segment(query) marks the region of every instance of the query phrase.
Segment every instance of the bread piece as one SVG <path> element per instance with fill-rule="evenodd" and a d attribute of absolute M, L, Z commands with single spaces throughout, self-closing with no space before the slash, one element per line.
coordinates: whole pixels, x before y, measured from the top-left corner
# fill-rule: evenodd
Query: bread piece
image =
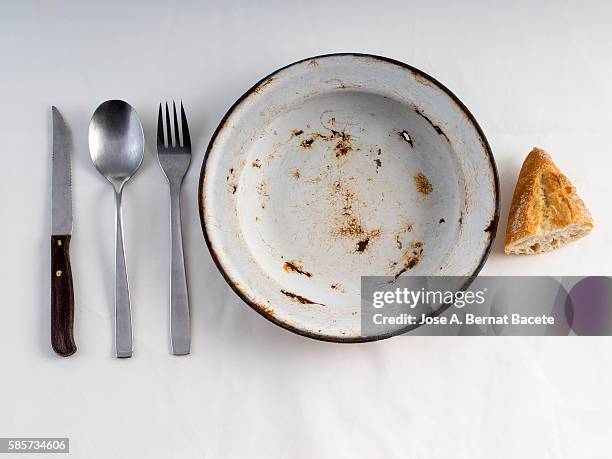
<path fill-rule="evenodd" d="M 508 254 L 535 254 L 552 250 L 589 234 L 593 226 L 591 215 L 569 180 L 560 171 L 546 152 L 535 147 L 526 158 L 521 169 L 515 190 L 509 215 L 504 252 Z"/>

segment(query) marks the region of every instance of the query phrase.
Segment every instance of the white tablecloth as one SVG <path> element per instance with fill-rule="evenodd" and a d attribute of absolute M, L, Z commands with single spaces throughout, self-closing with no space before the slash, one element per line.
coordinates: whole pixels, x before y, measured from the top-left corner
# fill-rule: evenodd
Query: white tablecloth
<path fill-rule="evenodd" d="M 401 338 L 361 345 L 339 345 L 314 341 L 292 334 L 266 321 L 238 299 L 215 269 L 201 232 L 197 207 L 197 184 L 205 146 L 225 110 L 255 81 L 279 67 L 308 56 L 339 51 L 365 52 L 393 57 L 426 71 L 454 91 L 478 119 L 492 146 L 499 169 L 502 191 L 502 215 L 497 242 L 483 273 L 492 274 L 612 275 L 612 214 L 610 207 L 612 104 L 612 7 L 608 2 L 560 1 L 465 2 L 337 1 L 102 1 L 5 1 L 0 12 L 0 147 L 2 162 L 0 333 L 0 437 L 70 437 L 72 457 L 86 458 L 408 457 L 413 458 L 612 458 L 612 338 Z M 134 320 L 135 358 L 113 359 L 113 198 L 111 188 L 92 166 L 87 147 L 87 125 L 95 106 L 109 98 L 124 98 L 140 112 L 148 144 L 143 166 L 124 192 L 124 218 Z M 522 159 L 534 145 L 546 148 L 572 180 L 591 210 L 597 225 L 590 237 L 556 252 L 534 257 L 505 257 L 501 250 L 509 203 Z M 173 98 L 185 101 L 195 149 L 183 196 L 185 246 L 193 312 L 192 354 L 182 359 L 169 355 L 168 335 L 169 215 L 167 185 L 154 155 L 157 103 Z M 75 149 L 73 161 L 74 221 L 72 259 L 75 278 L 77 355 L 62 360 L 49 347 L 50 104 L 58 105 L 73 130 Z"/>

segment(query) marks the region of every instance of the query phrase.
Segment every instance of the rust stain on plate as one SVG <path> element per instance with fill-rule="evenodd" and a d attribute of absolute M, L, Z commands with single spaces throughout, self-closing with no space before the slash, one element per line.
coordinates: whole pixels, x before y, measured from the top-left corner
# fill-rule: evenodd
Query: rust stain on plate
<path fill-rule="evenodd" d="M 410 249 L 402 254 L 403 263 L 402 268 L 394 275 L 394 279 L 389 283 L 392 283 L 403 274 L 417 266 L 421 260 L 423 253 L 423 243 L 419 241 L 415 241 L 410 244 Z M 395 269 L 396 266 L 400 264 L 399 262 L 392 262 L 390 265 L 390 269 Z"/>
<path fill-rule="evenodd" d="M 262 180 L 257 184 L 256 189 L 257 193 L 261 198 L 260 205 L 262 209 L 266 208 L 267 203 L 270 197 L 267 190 L 267 182 L 266 180 Z"/>
<path fill-rule="evenodd" d="M 428 195 L 433 191 L 433 187 L 428 179 L 423 173 L 420 172 L 413 177 L 416 188 L 418 192 L 424 195 Z"/>
<path fill-rule="evenodd" d="M 356 217 L 351 216 L 345 220 L 344 224 L 340 227 L 339 231 L 339 235 L 345 237 L 351 238 L 353 239 L 360 236 L 364 234 L 364 231 L 360 223 Z"/>
<path fill-rule="evenodd" d="M 414 148 L 414 144 L 413 139 L 410 135 L 406 130 L 403 130 L 399 132 L 400 137 L 412 147 Z"/>
<path fill-rule="evenodd" d="M 361 202 L 350 188 L 346 187 L 339 181 L 335 181 L 331 186 L 332 201 L 339 201 L 340 205 L 339 214 L 336 219 L 338 225 L 337 236 L 350 239 L 357 241 L 354 251 L 358 254 L 364 253 L 370 247 L 373 240 L 381 235 L 381 229 L 379 228 L 368 230 L 363 227 L 358 214 L 355 210 L 355 206 L 361 204 Z"/>
<path fill-rule="evenodd" d="M 307 149 L 311 147 L 314 142 L 314 137 L 310 137 L 312 138 L 302 140 L 300 144 L 301 147 Z"/>
<path fill-rule="evenodd" d="M 303 130 L 294 130 L 290 133 L 292 137 L 306 135 L 307 137 L 300 142 L 300 146 L 305 149 L 309 149 L 312 147 L 316 140 L 320 140 L 324 142 L 332 142 L 335 144 L 333 148 L 336 158 L 339 158 L 346 155 L 354 149 L 351 139 L 353 136 L 344 130 L 340 131 L 329 129 L 330 133 L 328 134 L 323 134 L 319 132 L 305 134 Z M 332 118 L 332 124 L 335 124 L 335 118 Z M 293 134 L 297 132 L 300 134 Z"/>
<path fill-rule="evenodd" d="M 306 298 L 300 295 L 285 290 L 281 290 L 281 293 L 289 298 L 293 301 L 302 304 L 310 304 L 314 305 L 316 304 L 324 306 L 320 303 L 317 303 Z"/>
<path fill-rule="evenodd" d="M 413 75 L 416 81 L 421 84 L 430 87 L 434 89 L 439 89 L 431 80 L 425 77 L 418 72 L 412 72 Z"/>
<path fill-rule="evenodd" d="M 397 248 L 402 251 L 404 244 L 402 239 L 404 234 L 412 232 L 413 228 L 412 224 L 408 223 L 406 223 L 395 235 L 395 239 Z"/>
<path fill-rule="evenodd" d="M 356 253 L 363 253 L 370 246 L 370 242 L 375 238 L 379 236 L 381 232 L 380 229 L 376 229 L 367 233 L 366 237 L 362 239 L 357 242 L 357 246 L 355 250 Z"/>
<path fill-rule="evenodd" d="M 276 316 L 275 315 L 275 311 L 270 305 L 266 304 L 258 304 L 259 307 L 263 313 L 272 317 Z"/>
<path fill-rule="evenodd" d="M 268 78 L 268 79 L 253 90 L 253 94 L 261 94 L 271 83 L 277 79 L 276 77 L 270 77 L 272 78 Z"/>
<path fill-rule="evenodd" d="M 425 115 L 423 111 L 415 107 L 414 109 L 417 114 L 419 115 L 429 123 L 433 128 L 436 132 L 438 134 L 442 136 L 450 143 L 450 141 L 448 137 L 440 127 L 436 124 L 426 115 Z"/>
<path fill-rule="evenodd" d="M 490 234 L 495 234 L 496 230 L 497 230 L 498 220 L 496 217 L 492 218 L 487 226 L 484 230 L 486 232 Z"/>
<path fill-rule="evenodd" d="M 299 262 L 295 261 L 290 261 L 292 262 L 286 262 L 283 264 L 283 268 L 286 272 L 291 273 L 295 273 L 306 276 L 306 277 L 310 278 L 312 277 L 312 273 L 305 271 L 303 267 Z"/>
<path fill-rule="evenodd" d="M 332 130 L 330 135 L 326 137 L 322 136 L 321 138 L 326 141 L 331 141 L 338 140 L 334 148 L 336 153 L 335 154 L 337 158 L 345 155 L 353 149 L 351 142 L 351 135 L 344 131 L 338 131 Z"/>

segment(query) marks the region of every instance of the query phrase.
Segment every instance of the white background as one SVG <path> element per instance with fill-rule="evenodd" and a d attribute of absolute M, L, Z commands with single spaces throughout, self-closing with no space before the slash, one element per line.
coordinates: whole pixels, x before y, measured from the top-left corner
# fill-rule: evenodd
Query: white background
<path fill-rule="evenodd" d="M 592 1 L 368 2 L 330 1 L 190 2 L 64 1 L 5 1 L 0 8 L 0 156 L 2 161 L 0 283 L 0 436 L 70 436 L 72 456 L 87 458 L 407 457 L 414 458 L 607 458 L 612 456 L 612 340 L 608 338 L 399 338 L 364 345 L 341 345 L 312 341 L 278 328 L 255 313 L 233 294 L 213 265 L 202 236 L 197 209 L 197 184 L 204 150 L 217 123 L 236 98 L 261 77 L 297 59 L 328 52 L 355 51 L 385 55 L 416 66 L 443 82 L 462 99 L 479 121 L 492 146 L 500 173 L 503 209 L 498 238 L 484 274 L 612 275 L 610 198 L 612 109 L 612 5 Z M 111 188 L 91 165 L 86 140 L 88 120 L 98 103 L 109 98 L 125 98 L 139 111 L 148 144 L 142 169 L 124 191 L 124 214 L 135 333 L 135 358 L 113 359 L 113 196 Z M 524 156 L 535 145 L 546 148 L 578 188 L 597 224 L 592 236 L 556 252 L 532 257 L 505 257 L 501 244 L 513 187 Z M 168 188 L 154 154 L 157 103 L 165 98 L 185 100 L 195 150 L 183 193 L 184 233 L 193 315 L 192 355 L 180 358 L 169 355 L 167 310 L 169 265 Z M 51 103 L 59 107 L 73 131 L 75 148 L 73 160 L 74 225 L 72 259 L 75 279 L 77 355 L 64 359 L 54 356 L 49 345 L 49 272 Z"/>

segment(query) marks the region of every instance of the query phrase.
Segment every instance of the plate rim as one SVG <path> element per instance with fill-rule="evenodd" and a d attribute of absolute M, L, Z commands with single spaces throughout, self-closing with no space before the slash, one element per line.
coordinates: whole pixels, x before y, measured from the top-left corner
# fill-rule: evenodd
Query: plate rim
<path fill-rule="evenodd" d="M 212 149 L 220 133 L 224 129 L 226 122 L 238 107 L 263 84 L 271 78 L 289 68 L 309 61 L 335 57 L 365 57 L 388 64 L 399 66 L 420 76 L 437 86 L 453 100 L 475 128 L 488 158 L 489 163 L 493 177 L 495 198 L 495 210 L 486 231 L 488 235 L 488 242 L 478 265 L 467 278 L 461 289 L 467 289 L 477 276 L 484 266 L 491 252 L 496 238 L 500 214 L 500 188 L 498 171 L 491 147 L 481 127 L 474 116 L 460 99 L 447 87 L 429 74 L 411 65 L 395 59 L 384 56 L 366 53 L 350 52 L 338 52 L 312 56 L 296 61 L 277 69 L 259 80 L 238 98 L 230 107 L 220 121 L 211 137 L 205 152 L 200 171 L 198 190 L 198 205 L 201 225 L 204 238 L 210 254 L 218 270 L 226 282 L 238 297 L 259 314 L 280 327 L 299 335 L 321 341 L 339 343 L 361 343 L 381 340 L 404 334 L 419 327 L 419 325 L 409 325 L 400 329 L 375 335 L 348 337 L 320 334 L 301 329 L 280 320 L 270 313 L 268 307 L 263 307 L 250 299 L 231 279 L 222 264 L 219 256 L 213 247 L 209 237 L 205 221 L 203 196 L 206 166 Z M 451 304 L 447 304 L 428 315 L 435 316 L 442 314 Z"/>

